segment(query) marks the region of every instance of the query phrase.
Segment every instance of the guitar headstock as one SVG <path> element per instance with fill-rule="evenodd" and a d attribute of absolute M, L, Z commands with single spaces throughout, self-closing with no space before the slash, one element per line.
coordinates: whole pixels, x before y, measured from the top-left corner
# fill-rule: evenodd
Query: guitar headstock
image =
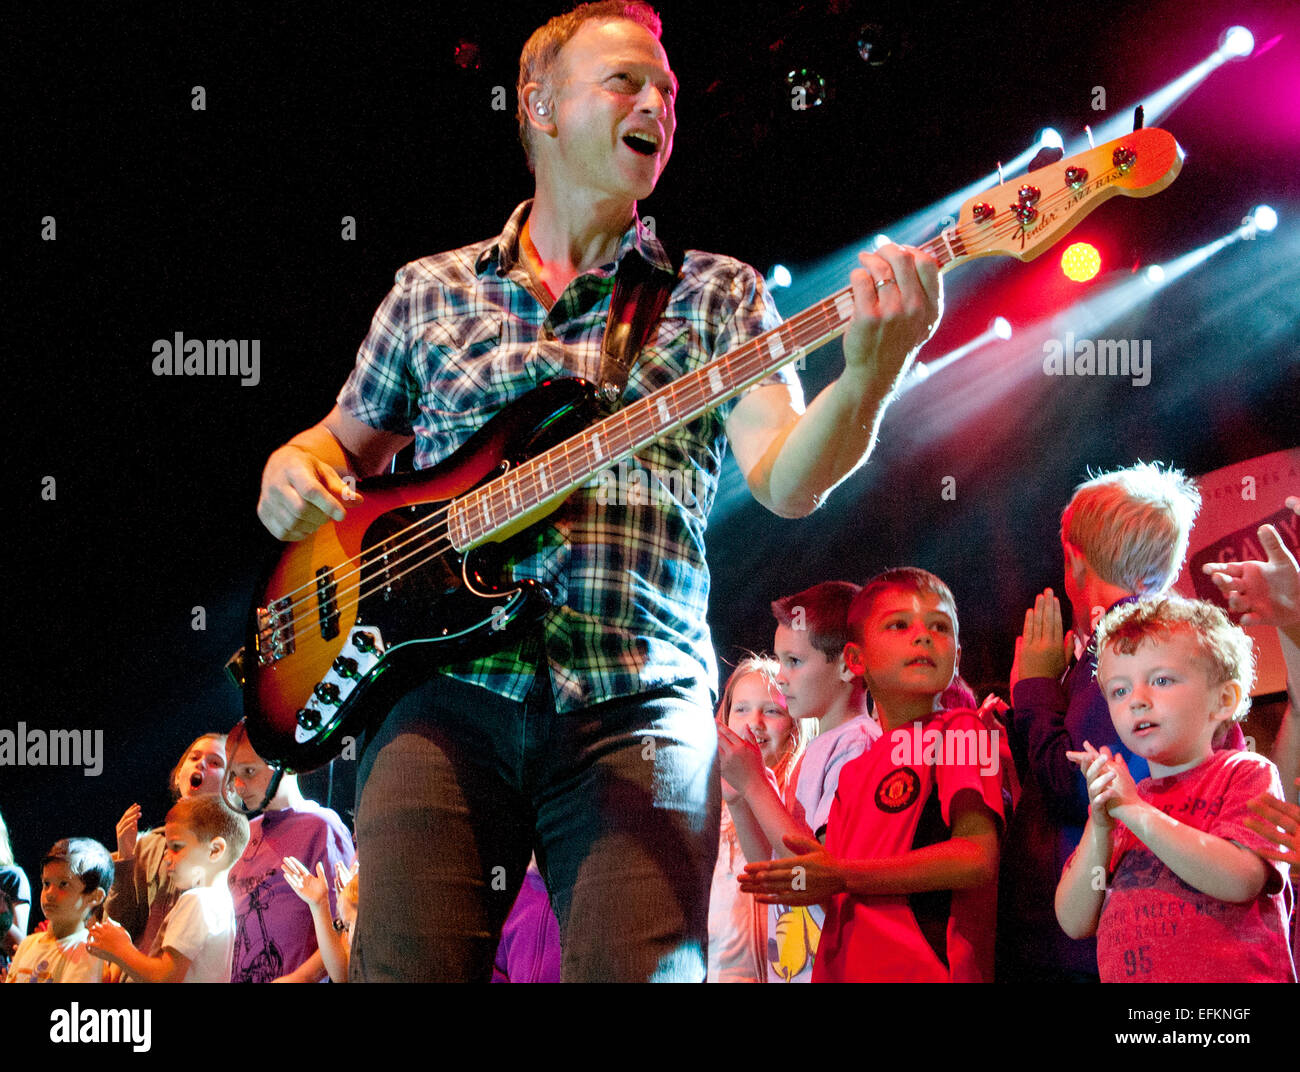
<path fill-rule="evenodd" d="M 944 231 L 940 239 L 952 253 L 944 267 L 979 256 L 1008 255 L 1027 262 L 1045 251 L 1096 207 L 1117 194 L 1143 198 L 1163 190 L 1178 176 L 1185 155 L 1171 134 L 1158 128 L 1143 128 L 975 195 L 962 205 L 956 224 Z"/>

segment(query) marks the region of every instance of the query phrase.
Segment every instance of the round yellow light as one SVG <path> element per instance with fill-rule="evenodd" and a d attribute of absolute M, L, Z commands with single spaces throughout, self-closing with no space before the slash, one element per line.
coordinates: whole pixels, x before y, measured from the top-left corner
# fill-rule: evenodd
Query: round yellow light
<path fill-rule="evenodd" d="M 1070 245 L 1062 255 L 1061 263 L 1062 271 L 1071 281 L 1084 282 L 1095 277 L 1099 271 L 1101 263 L 1100 254 L 1094 246 L 1081 242 Z"/>

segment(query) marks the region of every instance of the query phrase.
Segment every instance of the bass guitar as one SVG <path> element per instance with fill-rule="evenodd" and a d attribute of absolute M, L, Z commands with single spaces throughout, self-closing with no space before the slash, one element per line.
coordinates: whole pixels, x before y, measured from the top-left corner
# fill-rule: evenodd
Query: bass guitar
<path fill-rule="evenodd" d="M 596 387 L 578 379 L 549 380 L 504 408 L 440 465 L 414 473 L 377 478 L 359 485 L 365 498 L 348 509 L 346 517 L 284 547 L 257 590 L 247 621 L 244 650 L 231 663 L 243 686 L 247 730 L 261 757 L 303 772 L 327 763 L 433 667 L 507 644 L 548 609 L 547 594 L 537 582 L 502 578 L 491 548 L 552 512 L 572 491 L 675 428 L 704 414 L 787 363 L 846 331 L 854 311 L 848 286 L 785 323 L 606 417 Z M 1169 186 L 1180 170 L 1184 154 L 1170 133 L 1146 128 L 982 192 L 963 203 L 957 221 L 921 247 L 946 271 L 973 258 L 1005 254 L 1026 262 L 1041 254 L 1096 207 L 1115 195 L 1147 197 Z"/>

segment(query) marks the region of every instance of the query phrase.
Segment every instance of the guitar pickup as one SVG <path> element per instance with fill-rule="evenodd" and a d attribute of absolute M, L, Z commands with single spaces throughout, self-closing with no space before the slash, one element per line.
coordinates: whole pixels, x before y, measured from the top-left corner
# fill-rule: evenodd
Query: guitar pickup
<path fill-rule="evenodd" d="M 322 640 L 330 640 L 339 635 L 339 615 L 337 603 L 337 585 L 332 567 L 324 566 L 317 571 L 316 578 L 317 610 Z"/>

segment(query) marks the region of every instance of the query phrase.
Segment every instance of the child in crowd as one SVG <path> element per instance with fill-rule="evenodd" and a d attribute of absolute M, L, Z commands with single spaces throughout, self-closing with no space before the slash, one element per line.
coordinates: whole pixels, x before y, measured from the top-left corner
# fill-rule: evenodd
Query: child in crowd
<path fill-rule="evenodd" d="M 194 796 L 178 801 L 168 812 L 164 827 L 166 871 L 172 885 L 180 894 L 164 921 L 158 939 L 162 952 L 153 958 L 135 948 L 126 929 L 109 918 L 91 927 L 89 947 L 92 954 L 119 965 L 131 980 L 143 982 L 230 982 L 235 927 L 234 906 L 227 883 L 229 870 L 244 850 L 249 838 L 249 821 L 228 807 L 218 796 Z"/>
<path fill-rule="evenodd" d="M 812 981 L 991 981 L 998 845 L 1003 809 L 997 745 L 974 710 L 942 710 L 939 700 L 953 680 L 959 655 L 955 602 L 945 582 L 925 571 L 909 568 L 886 571 L 869 581 L 855 597 L 847 618 L 852 639 L 843 650 L 847 666 L 869 687 L 884 734 L 871 749 L 842 769 L 823 848 L 813 838 L 789 837 L 785 844 L 800 856 L 748 865 L 741 886 L 763 899 L 809 904 L 830 901 Z"/>
<path fill-rule="evenodd" d="M 717 713 L 720 754 L 742 748 L 757 749 L 772 789 L 783 801 L 802 750 L 811 721 L 791 718 L 776 682 L 781 669 L 775 660 L 752 655 L 740 661 L 727 682 Z M 709 913 L 709 949 L 708 982 L 762 982 L 767 979 L 768 909 L 740 891 L 737 882 L 746 862 L 731 814 L 731 803 L 744 798 L 724 780 L 720 848 L 711 889 Z"/>
<path fill-rule="evenodd" d="M 319 982 L 328 977 L 322 953 L 318 946 L 312 912 L 284 878 L 283 859 L 292 856 L 311 869 L 323 861 L 326 874 L 336 873 L 338 865 L 349 866 L 356 856 L 351 836 L 337 813 L 302 796 L 295 774 L 273 769 L 256 754 L 240 723 L 228 737 L 229 762 L 226 778 L 226 800 L 251 818 L 249 846 L 230 872 L 229 883 L 235 903 L 237 925 L 232 982 Z"/>
<path fill-rule="evenodd" d="M 1062 928 L 1074 938 L 1097 934 L 1098 966 L 1102 982 L 1239 982 L 1296 980 L 1287 927 L 1290 898 L 1288 864 L 1269 862 L 1250 850 L 1268 845 L 1246 822 L 1249 802 L 1262 792 L 1282 799 L 1278 769 L 1267 759 L 1251 751 L 1214 748 L 1247 710 L 1254 673 L 1251 641 L 1217 608 L 1206 602 L 1163 596 L 1114 608 L 1097 627 L 1098 677 L 1116 730 L 1130 751 L 1146 759 L 1152 775 L 1135 784 L 1123 756 L 1086 745 L 1069 755 L 1086 777 L 1091 806 L 1082 841 L 1061 877 L 1054 906 Z"/>
<path fill-rule="evenodd" d="M 1023 792 L 1008 829 L 999 884 L 998 977 L 1007 982 L 1096 981 L 1096 943 L 1071 941 L 1057 924 L 1051 905 L 1061 870 L 1079 840 L 1089 807 L 1086 784 L 1065 753 L 1082 749 L 1085 739 L 1125 755 L 1136 778 L 1146 775 L 1145 761 L 1126 752 L 1112 725 L 1106 703 L 1094 679 L 1096 658 L 1090 635 L 1101 614 L 1122 601 L 1165 592 L 1177 578 L 1200 501 L 1199 491 L 1180 471 L 1155 464 L 1139 464 L 1087 480 L 1078 486 L 1062 514 L 1060 533 L 1065 568 L 1064 589 L 1072 614 L 1073 637 L 1064 635 L 1059 601 L 1049 588 L 1026 614 L 1012 673 L 1012 748 L 1019 764 Z"/>
<path fill-rule="evenodd" d="M 180 893 L 169 878 L 165 858 L 165 838 L 161 827 L 139 836 L 138 827 L 142 811 L 136 802 L 126 810 L 116 828 L 117 845 L 113 883 L 105 908 L 105 915 L 124 926 L 134 945 L 151 957 L 162 952 L 157 940 L 163 921 L 174 906 Z M 225 734 L 207 733 L 197 738 L 182 755 L 170 774 L 169 785 L 172 801 L 220 793 L 226 765 Z"/>
<path fill-rule="evenodd" d="M 780 669 L 776 682 L 786 701 L 788 713 L 797 720 L 817 720 L 817 735 L 806 748 L 794 774 L 795 791 L 789 809 L 767 779 L 762 761 L 750 748 L 727 747 L 727 735 L 720 733 L 720 763 L 722 775 L 738 796 L 728 804 L 745 859 L 758 862 L 783 853 L 787 837 L 823 837 L 843 765 L 865 752 L 880 735 L 880 726 L 870 715 L 869 698 L 861 678 L 846 665 L 843 651 L 850 638 L 847 625 L 849 607 L 859 590 L 858 585 L 838 581 L 822 583 L 771 603 L 777 623 L 774 646 Z M 810 982 L 824 916 L 821 905 L 774 902 L 768 917 L 768 982 Z"/>
<path fill-rule="evenodd" d="M 3 982 L 10 959 L 19 944 L 26 935 L 29 920 L 31 891 L 30 884 L 25 872 L 15 864 L 7 827 L 0 813 L 0 982 Z"/>
<path fill-rule="evenodd" d="M 329 882 L 323 861 L 318 861 L 314 874 L 293 856 L 283 858 L 282 869 L 286 882 L 311 910 L 318 947 L 331 983 L 346 983 L 348 979 L 352 927 L 355 921 L 358 897 L 357 862 L 349 868 L 337 863 L 334 886 L 339 915 L 336 919 L 330 913 Z"/>
<path fill-rule="evenodd" d="M 115 982 L 120 980 L 120 970 L 92 955 L 87 945 L 89 934 L 86 925 L 100 915 L 113 876 L 113 863 L 107 849 L 93 839 L 74 838 L 57 841 L 42 861 L 40 905 L 49 927 L 25 937 L 14 954 L 6 982 L 64 983 Z"/>

